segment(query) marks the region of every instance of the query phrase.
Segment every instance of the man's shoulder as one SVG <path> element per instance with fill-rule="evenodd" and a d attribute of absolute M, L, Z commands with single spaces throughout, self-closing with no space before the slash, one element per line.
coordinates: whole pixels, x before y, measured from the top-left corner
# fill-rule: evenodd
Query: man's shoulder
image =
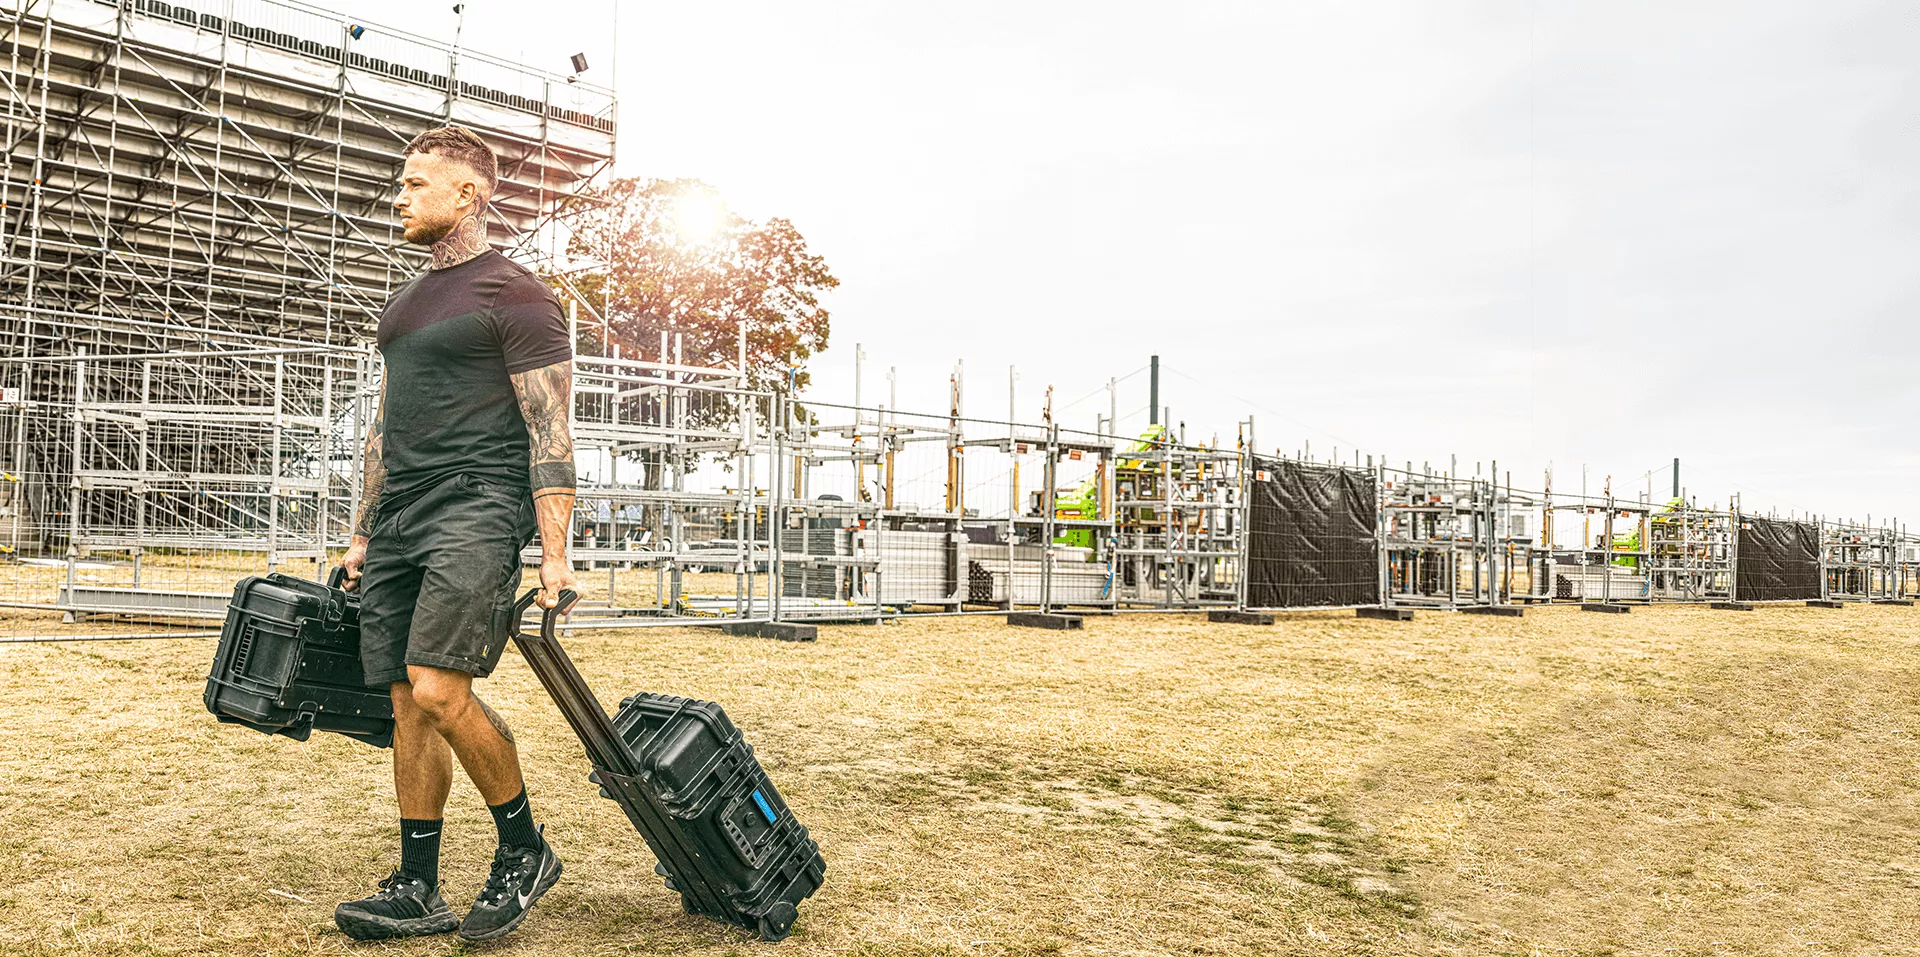
<path fill-rule="evenodd" d="M 545 280 L 532 270 L 523 265 L 496 253 L 500 262 L 493 267 L 500 283 L 495 296 L 495 305 L 501 306 L 546 301 L 558 303 L 558 296 Z"/>
<path fill-rule="evenodd" d="M 497 250 L 490 250 L 486 255 L 486 261 L 483 265 L 486 271 L 495 278 L 509 282 L 519 281 L 524 279 L 539 280 L 538 274 L 528 267 Z"/>

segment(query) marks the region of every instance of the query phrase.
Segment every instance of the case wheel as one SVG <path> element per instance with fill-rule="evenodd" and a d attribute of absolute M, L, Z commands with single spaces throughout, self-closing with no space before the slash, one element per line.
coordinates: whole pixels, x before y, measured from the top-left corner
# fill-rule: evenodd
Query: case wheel
<path fill-rule="evenodd" d="M 785 939 L 791 932 L 793 923 L 797 917 L 797 908 L 789 903 L 781 902 L 772 906 L 767 913 L 758 919 L 758 934 L 764 942 L 778 942 Z"/>

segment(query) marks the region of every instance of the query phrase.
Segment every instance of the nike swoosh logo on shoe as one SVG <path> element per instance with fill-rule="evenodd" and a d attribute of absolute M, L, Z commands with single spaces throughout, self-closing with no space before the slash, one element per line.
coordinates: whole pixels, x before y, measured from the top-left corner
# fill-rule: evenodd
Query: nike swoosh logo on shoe
<path fill-rule="evenodd" d="M 532 886 L 536 890 L 548 871 L 546 860 L 543 855 L 541 866 L 537 871 Z M 523 911 L 529 906 L 533 893 L 531 889 L 525 892 L 517 893 L 518 902 L 520 907 Z"/>

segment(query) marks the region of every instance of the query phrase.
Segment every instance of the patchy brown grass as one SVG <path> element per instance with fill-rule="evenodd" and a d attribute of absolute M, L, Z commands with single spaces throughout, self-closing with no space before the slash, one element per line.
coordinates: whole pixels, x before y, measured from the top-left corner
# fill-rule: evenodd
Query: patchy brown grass
<path fill-rule="evenodd" d="M 616 806 L 595 796 L 579 748 L 524 666 L 511 656 L 484 691 L 521 737 L 535 805 L 569 870 L 522 931 L 487 950 L 564 954 L 1010 955 L 1015 954 L 1906 954 L 1920 950 L 1915 609 L 1854 607 L 1839 611 L 1768 607 L 1751 614 L 1656 608 L 1618 617 L 1539 609 L 1522 621 L 1429 614 L 1405 625 L 1327 614 L 1292 616 L 1273 628 L 1219 626 L 1181 617 L 1088 618 L 1085 632 L 1015 631 L 989 618 L 823 628 L 818 644 L 794 645 L 677 629 L 582 633 L 568 645 L 608 705 L 639 688 L 711 698 L 726 704 L 827 854 L 828 884 L 777 949 L 682 913 Z M 330 735 L 301 744 L 213 723 L 198 701 L 210 640 L 0 646 L 0 951 L 32 954 L 462 952 L 451 940 L 356 946 L 331 928 L 332 903 L 364 893 L 394 860 L 396 825 L 385 754 Z M 453 794 L 443 872 L 457 909 L 484 878 L 492 824 L 464 779 Z"/>

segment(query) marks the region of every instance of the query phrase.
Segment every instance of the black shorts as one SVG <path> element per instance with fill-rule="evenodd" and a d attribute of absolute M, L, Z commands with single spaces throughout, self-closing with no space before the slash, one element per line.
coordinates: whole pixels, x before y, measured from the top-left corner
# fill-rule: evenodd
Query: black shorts
<path fill-rule="evenodd" d="M 521 577 L 521 553 L 536 531 L 529 489 L 493 484 L 460 473 L 441 482 L 396 510 L 383 507 L 370 537 L 358 589 L 361 595 L 361 658 L 367 686 L 384 687 L 407 678 L 408 664 L 462 671 L 482 678 L 494 669 L 512 632 L 511 609 Z"/>

